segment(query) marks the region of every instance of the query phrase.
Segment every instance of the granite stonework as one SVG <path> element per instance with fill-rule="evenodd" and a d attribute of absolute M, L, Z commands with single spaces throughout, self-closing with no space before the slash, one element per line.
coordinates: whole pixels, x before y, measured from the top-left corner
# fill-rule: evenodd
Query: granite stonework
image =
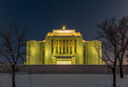
<path fill-rule="evenodd" d="M 110 74 L 112 73 L 110 68 L 109 68 L 105 65 L 17 65 L 16 68 L 16 73 L 31 74 Z M 0 65 L 0 73 L 11 73 L 11 69 L 9 65 Z M 128 65 L 125 65 L 123 66 L 124 74 L 128 75 Z M 119 68 L 117 65 L 117 73 L 119 73 Z"/>

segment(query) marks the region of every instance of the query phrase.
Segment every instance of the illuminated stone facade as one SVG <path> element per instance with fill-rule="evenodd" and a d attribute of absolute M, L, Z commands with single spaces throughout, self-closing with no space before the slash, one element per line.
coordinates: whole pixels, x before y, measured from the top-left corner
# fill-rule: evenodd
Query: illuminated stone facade
<path fill-rule="evenodd" d="M 71 29 L 65 29 L 65 27 L 61 28 L 63 29 L 56 29 L 51 32 L 49 32 L 46 36 L 45 40 L 41 41 L 37 41 L 33 40 L 27 42 L 27 58 L 25 64 L 104 64 L 101 58 L 101 42 L 97 40 L 89 41 L 87 41 L 83 40 L 82 36 L 79 32 L 75 32 L 75 30 Z"/>

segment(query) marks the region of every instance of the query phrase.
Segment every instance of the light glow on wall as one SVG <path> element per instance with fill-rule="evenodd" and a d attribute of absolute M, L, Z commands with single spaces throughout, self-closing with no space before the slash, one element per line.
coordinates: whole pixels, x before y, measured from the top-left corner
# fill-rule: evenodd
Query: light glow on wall
<path fill-rule="evenodd" d="M 62 65 L 60 64 L 65 64 L 63 65 L 67 64 L 71 64 L 71 61 L 57 61 L 57 64 Z"/>
<path fill-rule="evenodd" d="M 60 31 L 56 31 L 56 33 L 72 33 L 72 31 L 68 30 L 58 30 Z"/>

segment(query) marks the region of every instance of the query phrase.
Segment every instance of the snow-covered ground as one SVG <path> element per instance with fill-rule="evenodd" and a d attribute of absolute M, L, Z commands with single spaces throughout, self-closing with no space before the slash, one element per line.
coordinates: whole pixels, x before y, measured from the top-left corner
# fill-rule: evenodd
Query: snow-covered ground
<path fill-rule="evenodd" d="M 112 87 L 112 75 L 106 74 L 30 74 L 32 75 L 28 74 L 18 74 L 16 77 L 16 83 L 17 87 Z M 9 74 L 0 74 L 0 87 L 11 87 L 11 75 Z M 128 75 L 126 75 L 124 79 L 120 79 L 118 74 L 117 79 L 117 84 L 118 86 L 116 87 L 128 87 Z"/>

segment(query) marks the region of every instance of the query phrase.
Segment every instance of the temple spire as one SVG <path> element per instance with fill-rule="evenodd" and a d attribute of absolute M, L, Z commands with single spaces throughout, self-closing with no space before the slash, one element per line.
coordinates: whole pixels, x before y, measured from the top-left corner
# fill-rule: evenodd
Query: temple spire
<path fill-rule="evenodd" d="M 62 29 L 65 30 L 66 28 L 66 26 L 62 26 Z"/>

